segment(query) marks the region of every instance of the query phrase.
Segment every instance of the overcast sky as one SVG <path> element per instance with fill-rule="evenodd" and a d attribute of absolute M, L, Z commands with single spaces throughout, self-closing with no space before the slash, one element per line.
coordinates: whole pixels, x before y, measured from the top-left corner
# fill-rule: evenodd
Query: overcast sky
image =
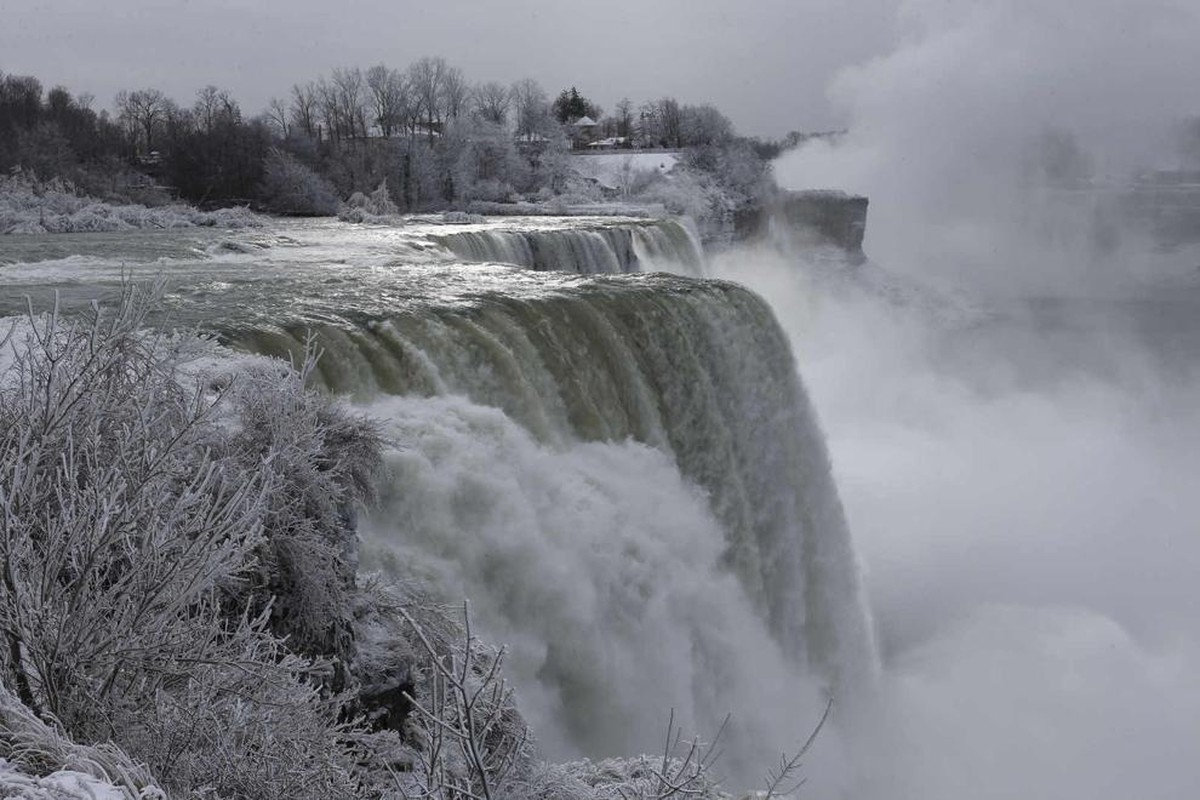
<path fill-rule="evenodd" d="M 462 68 L 470 80 L 538 79 L 552 95 L 570 84 L 609 111 L 622 95 L 639 102 L 668 94 L 690 103 L 711 102 L 724 110 L 742 133 L 777 136 L 794 129 L 817 130 L 845 123 L 824 95 L 827 84 L 839 69 L 887 51 L 893 42 L 896 0 L 541 0 L 187 0 L 4 0 L 0 14 L 0 71 L 38 76 L 47 87 L 57 84 L 96 95 L 96 107 L 110 107 L 118 90 L 156 86 L 180 102 L 190 102 L 198 88 L 211 83 L 231 90 L 250 114 L 262 110 L 272 96 L 285 96 L 293 83 L 307 81 L 338 67 L 384 63 L 401 68 L 422 55 L 440 55 Z"/>

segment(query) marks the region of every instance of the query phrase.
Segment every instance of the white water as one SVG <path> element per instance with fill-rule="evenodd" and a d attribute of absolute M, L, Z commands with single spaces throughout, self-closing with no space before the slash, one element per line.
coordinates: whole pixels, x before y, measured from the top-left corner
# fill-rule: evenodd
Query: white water
<path fill-rule="evenodd" d="M 548 756 L 557 759 L 657 751 L 671 710 L 684 730 L 712 737 L 726 713 L 733 713 L 722 771 L 741 780 L 757 778 L 770 759 L 767 743 L 794 743 L 821 712 L 824 683 L 786 656 L 735 577 L 720 567 L 727 536 L 698 489 L 683 479 L 667 454 L 634 442 L 576 442 L 560 447 L 546 446 L 498 410 L 453 397 L 391 398 L 370 405 L 399 444 L 387 457 L 394 477 L 380 509 L 366 518 L 367 564 L 408 579 L 416 576 L 436 584 L 448 599 L 466 597 L 490 638 L 508 644 L 507 676 L 517 685 L 520 706 Z"/>
<path fill-rule="evenodd" d="M 712 736 L 726 713 L 733 713 L 724 769 L 735 785 L 756 782 L 781 750 L 797 747 L 815 723 L 829 691 L 846 712 L 873 681 L 876 659 L 855 560 L 821 438 L 784 337 L 763 301 L 734 285 L 660 275 L 583 276 L 449 262 L 438 240 L 450 233 L 318 224 L 287 224 L 285 237 L 260 249 L 222 246 L 172 264 L 170 300 L 179 321 L 198 320 L 246 349 L 279 355 L 298 352 L 307 329 L 315 329 L 325 350 L 319 376 L 330 388 L 353 395 L 385 420 L 393 443 L 385 504 L 365 519 L 369 562 L 401 577 L 433 579 L 450 603 L 469 596 L 484 634 L 513 648 L 508 673 L 547 754 L 559 757 L 656 751 L 672 708 L 685 731 Z M 36 264 L 21 256 L 0 270 L 0 283 L 24 289 L 70 288 L 71 298 L 118 279 L 123 265 L 110 255 L 76 261 L 57 253 L 55 280 L 38 284 Z M 660 223 L 628 235 L 638 265 L 693 259 L 689 236 L 658 236 Z M 571 270 L 616 251 L 602 233 L 570 221 L 575 250 Z M 840 744 L 831 726 L 819 758 L 835 759 Z M 557 237 L 516 225 L 536 249 Z M 484 238 L 491 262 L 505 237 L 495 230 Z"/>
<path fill-rule="evenodd" d="M 530 300 L 495 295 L 469 307 L 397 315 L 362 327 L 318 329 L 327 354 L 321 376 L 329 387 L 373 399 L 369 408 L 387 420 L 397 443 L 388 502 L 367 520 L 373 562 L 404 578 L 420 577 L 472 599 L 486 630 L 517 648 L 509 671 L 550 754 L 561 756 L 626 754 L 654 747 L 671 707 L 688 730 L 713 733 L 726 713 L 734 714 L 726 767 L 741 781 L 763 775 L 776 748 L 795 745 L 819 714 L 821 693 L 831 690 L 846 713 L 874 681 L 875 659 L 857 568 L 821 441 L 782 334 L 761 300 L 731 284 L 700 284 L 664 277 L 589 285 Z M 299 351 L 301 330 L 239 340 L 253 349 Z M 378 400 L 381 389 L 403 397 Z"/>
<path fill-rule="evenodd" d="M 585 274 L 663 271 L 695 275 L 703 275 L 704 255 L 696 233 L 686 222 L 671 219 L 639 224 L 627 222 L 588 229 L 579 228 L 547 231 L 509 230 L 491 228 L 450 233 L 438 239 L 458 257 L 467 260 L 512 264 L 541 271 L 560 270 Z"/>

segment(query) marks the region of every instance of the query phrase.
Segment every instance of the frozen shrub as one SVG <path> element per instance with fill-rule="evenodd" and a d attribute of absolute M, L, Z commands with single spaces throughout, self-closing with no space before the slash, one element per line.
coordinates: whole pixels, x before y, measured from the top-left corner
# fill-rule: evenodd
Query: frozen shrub
<path fill-rule="evenodd" d="M 481 642 L 472 631 L 468 606 L 464 604 L 456 615 L 433 600 L 431 595 L 408 587 L 404 592 L 375 583 L 370 586 L 372 619 L 367 627 L 388 632 L 364 649 L 362 665 L 374 667 L 375 675 L 404 673 L 404 732 L 407 768 L 396 780 L 402 795 L 443 799 L 521 797 L 533 764 L 533 747 L 528 728 L 515 706 L 514 694 L 502 674 L 504 651 Z M 396 660 L 397 642 L 401 645 L 403 665 Z"/>
<path fill-rule="evenodd" d="M 68 181 L 56 180 L 41 182 L 29 176 L 0 177 L 0 234 L 103 232 L 129 230 L 139 228 L 184 228 L 201 226 L 234 228 L 253 227 L 261 224 L 260 218 L 245 208 L 235 208 L 206 212 L 181 204 L 168 205 L 151 208 L 141 205 L 107 203 L 78 193 L 76 187 Z"/>
<path fill-rule="evenodd" d="M 10 769 L 0 771 L 0 788 L 6 798 L 16 788 L 40 788 L 34 777 L 66 772 L 88 776 L 125 791 L 122 796 L 148 800 L 161 796 L 145 768 L 136 764 L 120 749 L 110 744 L 88 747 L 78 745 L 36 716 L 5 687 L 0 684 L 0 765 L 5 765 Z"/>
<path fill-rule="evenodd" d="M 118 309 L 71 322 L 54 313 L 30 320 L 22 334 L 5 345 L 11 354 L 0 380 L 0 680 L 35 718 L 58 726 L 76 742 L 110 741 L 149 767 L 165 788 L 182 794 L 205 787 L 223 797 L 284 798 L 362 796 L 371 780 L 358 754 L 361 747 L 382 748 L 356 725 L 339 723 L 348 699 L 328 689 L 350 611 L 342 606 L 353 568 L 346 557 L 329 559 L 322 577 L 332 582 L 320 591 L 296 572 L 344 548 L 352 504 L 367 493 L 376 447 L 368 427 L 302 390 L 302 377 L 285 370 L 243 382 L 196 383 L 181 369 L 197 346 L 195 339 L 145 331 L 153 299 L 130 289 Z"/>
<path fill-rule="evenodd" d="M 275 148 L 269 151 L 264 163 L 264 175 L 261 192 L 266 208 L 274 213 L 308 216 L 336 215 L 339 208 L 339 202 L 333 184 L 282 150 Z"/>
<path fill-rule="evenodd" d="M 399 215 L 399 208 L 392 200 L 385 180 L 379 187 L 368 195 L 356 191 L 342 206 L 338 214 L 339 218 L 344 221 L 360 223 L 366 222 L 385 221 Z"/>
<path fill-rule="evenodd" d="M 255 579 L 248 584 L 248 594 L 260 602 L 273 597 L 270 613 L 272 627 L 297 652 L 334 659 L 336 687 L 342 689 L 343 671 L 353 654 L 352 601 L 357 565 L 355 507 L 374 498 L 374 478 L 382 467 L 380 437 L 373 423 L 334 406 L 326 397 L 305 390 L 305 379 L 314 362 L 312 357 L 298 370 L 279 363 L 244 371 L 235 378 L 233 403 L 238 427 L 231 447 L 245 472 L 264 472 L 272 488 L 262 502 L 264 536 L 258 548 Z"/>

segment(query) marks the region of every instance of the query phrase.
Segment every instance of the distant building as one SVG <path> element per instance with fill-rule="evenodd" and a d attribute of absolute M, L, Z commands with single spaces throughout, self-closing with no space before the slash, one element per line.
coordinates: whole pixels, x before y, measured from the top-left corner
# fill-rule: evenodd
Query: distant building
<path fill-rule="evenodd" d="M 546 149 L 552 140 L 540 134 L 533 132 L 521 134 L 513 138 L 518 151 L 527 155 L 540 153 Z"/>
<path fill-rule="evenodd" d="M 568 123 L 569 133 L 573 149 L 580 149 L 589 145 L 598 138 L 599 123 L 586 115 Z"/>
<path fill-rule="evenodd" d="M 590 150 L 608 150 L 628 147 L 628 137 L 608 137 L 587 143 L 586 147 Z"/>

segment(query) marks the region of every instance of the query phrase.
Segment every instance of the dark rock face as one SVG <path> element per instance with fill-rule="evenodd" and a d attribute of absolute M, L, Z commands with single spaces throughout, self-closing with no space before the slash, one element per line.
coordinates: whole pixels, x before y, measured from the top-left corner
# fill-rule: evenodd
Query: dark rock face
<path fill-rule="evenodd" d="M 405 722 L 412 709 L 412 703 L 409 698 L 416 695 L 416 686 L 410 669 L 406 666 L 396 670 L 394 674 L 382 676 L 375 684 L 363 686 L 358 695 L 358 707 L 374 730 L 384 730 L 403 731 Z"/>
<path fill-rule="evenodd" d="M 785 237 L 802 246 L 839 248 L 855 260 L 865 259 L 862 247 L 866 225 L 868 198 L 834 190 L 805 190 L 801 191 L 780 191 L 760 206 L 748 209 L 740 214 L 735 221 L 738 240 L 751 240 L 770 237 Z"/>

